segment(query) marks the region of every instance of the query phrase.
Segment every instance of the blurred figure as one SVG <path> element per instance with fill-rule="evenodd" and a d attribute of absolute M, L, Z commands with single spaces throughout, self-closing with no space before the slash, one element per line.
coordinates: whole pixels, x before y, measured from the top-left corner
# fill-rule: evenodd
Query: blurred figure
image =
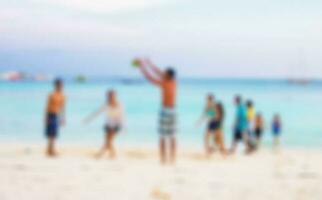
<path fill-rule="evenodd" d="M 104 128 L 105 134 L 105 141 L 103 146 L 99 152 L 97 153 L 96 157 L 99 158 L 106 152 L 109 152 L 109 156 L 111 159 L 115 158 L 116 154 L 116 152 L 114 146 L 114 141 L 115 137 L 119 132 L 122 128 L 122 125 L 124 125 L 124 118 L 123 111 L 122 107 L 117 98 L 117 94 L 114 90 L 110 90 L 109 92 L 108 90 L 106 97 L 107 97 L 106 104 L 100 107 L 97 111 L 92 114 L 87 118 L 83 121 L 86 123 L 90 122 L 92 120 L 100 114 L 104 112 L 106 114 L 107 120 L 106 118 L 106 123 Z"/>
<path fill-rule="evenodd" d="M 247 117 L 247 123 L 248 129 L 247 127 L 248 141 L 249 151 L 255 150 L 257 145 L 256 144 L 256 139 L 254 137 L 254 133 L 255 115 L 255 113 L 256 115 L 253 101 L 249 100 L 246 101 Z"/>
<path fill-rule="evenodd" d="M 275 149 L 279 147 L 280 142 L 280 138 L 282 126 L 282 123 L 279 115 L 277 114 L 275 114 L 273 118 L 272 125 L 273 141 L 273 146 Z"/>
<path fill-rule="evenodd" d="M 162 96 L 162 106 L 160 114 L 159 128 L 160 138 L 160 155 L 161 163 L 169 162 L 174 163 L 176 159 L 176 139 L 175 135 L 176 129 L 176 112 L 175 108 L 176 98 L 176 76 L 175 71 L 171 68 L 169 68 L 164 71 L 160 70 L 157 66 L 147 59 L 143 60 L 138 60 L 139 67 L 144 76 L 148 80 L 153 84 L 160 88 Z M 168 147 L 167 143 L 171 143 L 169 145 L 170 154 L 169 159 L 166 154 Z"/>
<path fill-rule="evenodd" d="M 256 142 L 257 149 L 258 147 L 259 149 L 260 143 L 261 145 L 261 140 L 264 129 L 264 121 L 262 116 L 261 113 L 257 113 L 256 117 L 255 118 L 254 130 L 254 134 Z"/>
<path fill-rule="evenodd" d="M 46 136 L 48 140 L 47 148 L 46 152 L 47 156 L 52 157 L 56 156 L 57 154 L 55 148 L 55 141 L 58 135 L 59 130 L 59 126 L 65 124 L 65 97 L 63 93 L 63 81 L 57 78 L 54 82 L 54 91 L 48 95 L 47 105 L 45 117 L 46 131 Z"/>
<path fill-rule="evenodd" d="M 226 151 L 224 143 L 224 137 L 222 129 L 224 118 L 225 114 L 223 105 L 220 102 L 216 104 L 217 116 L 218 128 L 216 129 L 215 138 L 216 143 L 219 147 L 219 151 L 220 150 L 222 154 L 226 154 Z"/>
<path fill-rule="evenodd" d="M 248 129 L 250 137 L 251 136 L 253 132 L 254 128 L 255 111 L 254 105 L 252 101 L 250 100 L 249 99 L 246 103 L 247 111 L 248 128 Z"/>
<path fill-rule="evenodd" d="M 250 148 L 249 147 L 249 139 L 248 134 L 247 111 L 245 106 L 242 102 L 242 100 L 240 96 L 236 96 L 235 98 L 236 110 L 236 114 L 235 121 L 233 129 L 234 129 L 234 134 L 232 144 L 230 151 L 230 153 L 234 153 L 236 150 L 238 142 L 243 141 L 244 143 L 246 148 L 246 152 L 249 152 Z"/>
<path fill-rule="evenodd" d="M 199 120 L 198 119 L 197 125 L 199 125 L 202 121 L 206 120 L 207 122 L 207 128 L 204 139 L 204 144 L 206 155 L 208 156 L 214 151 L 214 147 L 211 147 L 210 143 L 211 137 L 215 135 L 216 129 L 218 129 L 219 123 L 218 125 L 217 116 L 218 118 L 217 113 L 216 104 L 214 98 L 215 97 L 211 94 L 209 94 L 206 98 L 206 105 L 204 110 Z"/>

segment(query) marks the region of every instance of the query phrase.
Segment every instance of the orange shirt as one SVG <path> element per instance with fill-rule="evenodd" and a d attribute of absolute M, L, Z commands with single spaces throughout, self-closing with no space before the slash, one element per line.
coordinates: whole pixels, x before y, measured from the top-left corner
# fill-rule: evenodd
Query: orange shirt
<path fill-rule="evenodd" d="M 164 107 L 173 108 L 175 106 L 176 98 L 176 81 L 174 80 L 163 80 L 161 84 L 162 94 L 162 104 Z"/>
<path fill-rule="evenodd" d="M 65 103 L 65 99 L 64 95 L 60 92 L 54 92 L 50 94 L 48 98 L 47 112 L 49 113 L 53 113 L 58 114 L 62 111 Z"/>

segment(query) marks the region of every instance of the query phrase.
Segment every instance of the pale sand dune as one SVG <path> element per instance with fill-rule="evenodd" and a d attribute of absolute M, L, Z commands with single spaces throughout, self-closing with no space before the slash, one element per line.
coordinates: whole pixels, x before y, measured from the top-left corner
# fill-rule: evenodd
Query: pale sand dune
<path fill-rule="evenodd" d="M 97 149 L 89 147 L 85 148 L 75 146 L 61 147 L 60 156 L 54 159 L 47 159 L 43 154 L 42 146 L 31 146 L 27 148 L 21 145 L 0 145 L 0 200 L 45 200 L 81 200 L 93 199 L 98 200 L 102 199 L 123 200 L 176 200 L 223 199 L 234 200 L 238 199 L 247 200 L 318 200 L 322 199 L 322 150 L 289 149 L 274 153 L 267 149 L 250 156 L 240 155 L 225 157 L 216 154 L 210 158 L 205 158 L 201 152 L 191 150 L 180 152 L 178 161 L 175 166 L 160 166 L 158 159 L 158 153 L 156 149 L 125 149 L 118 153 L 118 158 L 112 161 L 105 158 L 99 160 L 92 158 Z"/>

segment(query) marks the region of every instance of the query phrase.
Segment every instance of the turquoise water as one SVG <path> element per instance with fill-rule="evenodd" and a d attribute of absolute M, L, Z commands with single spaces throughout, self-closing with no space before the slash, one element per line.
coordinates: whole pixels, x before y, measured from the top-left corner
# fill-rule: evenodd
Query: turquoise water
<path fill-rule="evenodd" d="M 284 81 L 236 81 L 222 80 L 218 81 L 208 80 L 186 80 L 180 82 L 178 90 L 178 110 L 179 124 L 178 139 L 181 144 L 189 144 L 202 145 L 204 128 L 195 128 L 195 122 L 199 117 L 204 105 L 205 95 L 210 92 L 214 93 L 217 99 L 221 100 L 224 104 L 226 112 L 226 119 L 224 125 L 226 144 L 230 144 L 232 132 L 233 117 L 235 112 L 233 102 L 234 94 L 240 94 L 246 98 L 250 98 L 255 101 L 256 110 L 263 113 L 267 127 L 264 137 L 264 145 L 271 145 L 270 123 L 273 114 L 277 112 L 282 116 L 283 126 L 283 144 L 288 146 L 313 147 L 322 146 L 322 84 L 318 83 L 306 86 L 291 85 Z M 60 142 L 98 144 L 102 142 L 104 114 L 88 125 L 84 125 L 80 122 L 90 113 L 101 105 L 105 100 L 105 91 L 110 88 L 118 90 L 119 98 L 125 108 L 127 122 L 127 132 L 118 138 L 118 143 L 130 143 L 135 144 L 147 143 L 152 144 L 156 143 L 158 138 L 157 129 L 157 118 L 160 106 L 158 89 L 144 82 L 130 85 L 115 81 L 108 82 L 99 81 L 82 84 L 67 82 L 65 88 L 67 99 L 67 124 L 61 131 L 59 138 Z M 5 142 L 44 142 L 43 125 L 44 111 L 47 95 L 51 88 L 51 83 L 38 83 L 32 82 L 16 83 L 0 82 L 0 141 Z"/>

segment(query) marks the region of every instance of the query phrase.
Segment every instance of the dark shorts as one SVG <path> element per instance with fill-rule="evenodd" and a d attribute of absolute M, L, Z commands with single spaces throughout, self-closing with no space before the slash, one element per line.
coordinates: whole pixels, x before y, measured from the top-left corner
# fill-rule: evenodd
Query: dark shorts
<path fill-rule="evenodd" d="M 48 113 L 47 116 L 47 122 L 46 127 L 45 134 L 47 138 L 56 138 L 58 136 L 59 126 L 59 120 L 57 114 L 53 113 Z"/>
<path fill-rule="evenodd" d="M 111 126 L 113 125 L 105 125 L 104 128 L 104 130 L 106 133 L 111 132 L 117 133 L 121 130 L 121 126 L 119 125 Z"/>
<path fill-rule="evenodd" d="M 213 120 L 209 122 L 208 127 L 208 131 L 214 131 L 220 129 L 221 125 L 220 121 L 216 120 Z"/>
<path fill-rule="evenodd" d="M 235 129 L 234 137 L 234 141 L 237 142 L 244 140 L 243 139 L 243 131 L 239 129 Z"/>
<path fill-rule="evenodd" d="M 262 134 L 262 129 L 258 128 L 256 129 L 255 130 L 255 136 L 257 139 L 261 138 Z"/>

